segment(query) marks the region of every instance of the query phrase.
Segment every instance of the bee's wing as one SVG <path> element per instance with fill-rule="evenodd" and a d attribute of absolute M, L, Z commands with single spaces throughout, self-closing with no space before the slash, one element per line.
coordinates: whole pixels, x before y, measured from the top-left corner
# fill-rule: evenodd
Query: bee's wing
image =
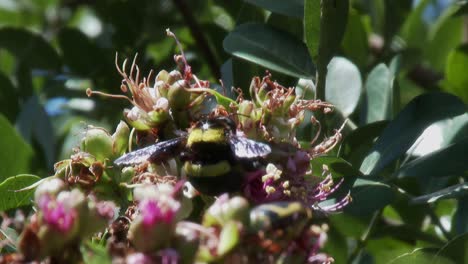
<path fill-rule="evenodd" d="M 236 157 L 241 158 L 255 158 L 264 157 L 268 155 L 271 151 L 270 146 L 264 143 L 259 142 L 243 137 L 232 136 L 230 139 L 231 148 L 235 154 Z"/>
<path fill-rule="evenodd" d="M 120 166 L 121 165 L 127 166 L 128 165 L 134 165 L 142 163 L 149 160 L 152 161 L 157 161 L 164 160 L 171 156 L 175 155 L 182 149 L 185 138 L 180 137 L 160 142 L 126 154 L 120 157 L 114 161 L 115 164 Z"/>

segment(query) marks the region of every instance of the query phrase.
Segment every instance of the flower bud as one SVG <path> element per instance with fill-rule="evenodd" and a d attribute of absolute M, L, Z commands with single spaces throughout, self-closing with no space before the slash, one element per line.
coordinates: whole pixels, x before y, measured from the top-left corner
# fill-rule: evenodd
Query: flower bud
<path fill-rule="evenodd" d="M 112 135 L 113 151 L 116 156 L 119 156 L 123 154 L 128 146 L 129 136 L 130 130 L 128 126 L 125 122 L 121 121 L 120 121 L 118 125 L 114 134 Z"/>
<path fill-rule="evenodd" d="M 48 178 L 43 181 L 36 189 L 35 194 L 35 202 L 38 203 L 41 196 L 47 195 L 55 197 L 59 192 L 65 189 L 65 184 L 61 179 L 57 178 L 53 177 L 55 178 Z"/>
<path fill-rule="evenodd" d="M 249 206 L 247 200 L 242 197 L 237 196 L 229 199 L 227 194 L 220 196 L 206 212 L 203 218 L 203 226 L 210 226 L 219 225 L 223 226 L 226 222 L 231 221 L 239 221 L 242 223 L 246 223 L 248 218 L 248 208 Z"/>
<path fill-rule="evenodd" d="M 179 80 L 170 86 L 168 94 L 169 105 L 171 109 L 180 110 L 185 109 L 188 105 L 190 102 L 190 92 L 186 91 L 185 88 L 188 88 L 185 80 Z"/>
<path fill-rule="evenodd" d="M 91 128 L 87 130 L 85 137 L 81 140 L 81 150 L 89 153 L 94 156 L 98 160 L 104 162 L 105 160 L 110 158 L 113 154 L 113 146 L 112 137 L 103 129 L 91 127 Z"/>
<path fill-rule="evenodd" d="M 146 131 L 151 129 L 151 127 L 147 124 L 146 119 L 148 114 L 136 106 L 131 109 L 132 110 L 125 109 L 124 112 L 124 116 L 129 124 L 137 130 L 142 131 Z"/>

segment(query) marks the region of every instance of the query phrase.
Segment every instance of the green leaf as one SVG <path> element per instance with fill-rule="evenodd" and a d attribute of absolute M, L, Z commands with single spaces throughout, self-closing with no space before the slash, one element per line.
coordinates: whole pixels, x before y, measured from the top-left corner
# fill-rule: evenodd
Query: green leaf
<path fill-rule="evenodd" d="M 305 0 L 305 7 L 304 15 L 305 23 L 305 39 L 311 55 L 314 60 L 317 59 L 317 63 L 326 66 L 338 49 L 345 32 L 348 17 L 349 1 L 347 0 L 335 1 Z"/>
<path fill-rule="evenodd" d="M 350 10 L 348 18 L 346 30 L 343 38 L 342 45 L 342 49 L 347 58 L 349 58 L 353 62 L 360 67 L 364 68 L 368 64 L 369 49 L 368 36 L 364 25 L 363 18 L 359 13 L 354 10 Z"/>
<path fill-rule="evenodd" d="M 291 76 L 310 78 L 314 75 L 315 69 L 313 64 L 308 54 L 306 46 L 299 40 L 287 33 L 266 25 L 252 23 L 248 23 L 236 27 L 234 31 L 230 32 L 223 42 L 223 46 L 225 50 L 235 56 L 262 66 Z"/>
<path fill-rule="evenodd" d="M 51 169 L 55 159 L 55 142 L 54 133 L 50 119 L 44 109 L 39 103 L 37 96 L 31 96 L 23 106 L 16 122 L 17 128 L 25 140 L 31 144 L 35 140 L 40 146 L 44 152 L 47 164 Z"/>
<path fill-rule="evenodd" d="M 381 63 L 372 69 L 365 83 L 365 105 L 363 115 L 364 123 L 367 124 L 377 121 L 392 119 L 393 107 L 393 82 L 394 76 L 388 67 L 385 64 Z"/>
<path fill-rule="evenodd" d="M 314 158 L 310 161 L 313 171 L 313 175 L 317 176 L 321 176 L 323 169 L 323 165 L 326 165 L 334 178 L 339 178 L 349 176 L 356 176 L 360 175 L 359 170 L 353 168 L 351 164 L 345 160 L 341 158 L 332 156 L 322 156 Z"/>
<path fill-rule="evenodd" d="M 342 57 L 334 57 L 330 62 L 328 66 L 328 71 L 326 81 L 326 87 L 325 100 L 335 105 L 344 117 L 348 117 L 355 109 L 358 103 L 361 94 L 362 82 L 359 70 L 352 62 Z"/>
<path fill-rule="evenodd" d="M 353 199 L 351 203 L 345 207 L 344 211 L 353 215 L 360 216 L 364 216 L 369 215 L 378 210 L 383 208 L 389 204 L 394 200 L 395 196 L 395 192 L 387 185 L 383 183 L 375 181 L 365 180 L 367 179 L 358 178 L 350 192 L 352 199 Z"/>
<path fill-rule="evenodd" d="M 17 93 L 15 88 L 12 83 L 7 76 L 0 72 L 0 113 L 4 114 L 10 122 L 14 121 L 19 110 L 19 105 Z"/>
<path fill-rule="evenodd" d="M 328 253 L 331 257 L 332 255 L 335 262 L 336 263 L 346 263 L 347 257 L 347 251 L 348 247 L 347 242 L 347 237 L 344 236 L 338 232 L 336 231 L 338 230 L 331 228 L 327 233 L 327 242 L 323 248 L 323 252 Z"/>
<path fill-rule="evenodd" d="M 411 203 L 417 204 L 426 203 L 433 203 L 440 200 L 456 198 L 462 197 L 467 195 L 468 193 L 468 183 L 462 183 L 456 185 L 445 188 L 436 192 L 431 193 L 426 195 L 419 196 L 411 199 Z"/>
<path fill-rule="evenodd" d="M 458 234 L 463 234 L 468 232 L 468 195 L 464 195 L 466 196 L 460 197 L 458 199 L 458 203 L 456 209 L 456 211 L 453 217 L 452 229 L 452 233 L 454 231 Z"/>
<path fill-rule="evenodd" d="M 455 238 L 447 243 L 437 254 L 438 255 L 449 258 L 457 263 L 468 263 L 468 250 L 466 250 L 468 247 L 468 233 L 465 233 Z M 440 263 L 439 257 L 438 259 L 437 257 L 434 263 Z"/>
<path fill-rule="evenodd" d="M 22 206 L 31 205 L 32 201 L 34 190 L 27 190 L 16 192 L 18 190 L 22 189 L 31 185 L 40 180 L 40 177 L 33 175 L 25 174 L 21 174 L 16 176 L 13 176 L 0 183 L 0 193 L 3 193 L 0 197 L 0 211 L 4 211 Z"/>
<path fill-rule="evenodd" d="M 417 5 L 411 12 L 403 25 L 399 35 L 405 40 L 408 47 L 423 48 L 426 43 L 427 37 L 428 39 L 427 33 L 428 29 L 423 19 L 423 13 L 426 9 L 426 7 L 430 2 L 430 0 L 421 0 Z"/>
<path fill-rule="evenodd" d="M 74 72 L 83 76 L 91 76 L 99 72 L 106 63 L 106 59 L 103 55 L 103 52 L 83 33 L 77 29 L 71 28 L 63 28 L 58 35 L 58 40 L 61 51 L 62 50 L 64 61 L 70 68 Z"/>
<path fill-rule="evenodd" d="M 468 89 L 465 88 L 468 87 L 468 77 L 466 73 L 466 70 L 468 66 L 468 44 L 464 44 L 451 51 L 448 56 L 445 71 L 446 80 L 449 84 L 444 88 L 448 91 L 458 96 L 463 99 L 465 103 L 468 103 Z"/>
<path fill-rule="evenodd" d="M 329 62 L 335 54 L 340 46 L 346 27 L 349 5 L 349 0 L 335 1 L 306 0 L 305 4 L 304 19 L 305 37 L 306 43 L 312 58 L 317 63 L 317 83 L 316 94 L 318 99 L 324 99 L 325 95 L 325 84 L 327 73 L 327 66 Z"/>
<path fill-rule="evenodd" d="M 345 137 L 341 145 L 339 150 L 340 156 L 347 160 L 352 164 L 359 166 L 362 162 L 368 152 L 371 148 L 375 140 L 381 133 L 389 123 L 388 121 L 380 121 L 359 127 L 351 132 L 350 134 Z"/>
<path fill-rule="evenodd" d="M 30 171 L 30 164 L 33 155 L 33 151 L 31 147 L 26 143 L 12 126 L 3 115 L 0 115 L 0 131 L 2 131 L 2 135 L 0 138 L 0 159 L 4 165 L 0 167 L 0 182 L 6 179 L 10 176 Z"/>
<path fill-rule="evenodd" d="M 88 264 L 92 264 L 111 263 L 111 257 L 110 257 L 105 246 L 96 243 L 88 242 L 88 243 L 81 245 L 80 247 L 81 255 L 82 253 L 84 263 Z"/>
<path fill-rule="evenodd" d="M 392 42 L 394 36 L 399 30 L 406 18 L 410 12 L 412 7 L 412 1 L 402 0 L 384 0 L 385 10 L 384 19 L 384 28 L 383 37 L 385 41 L 385 46 L 389 47 Z"/>
<path fill-rule="evenodd" d="M 463 35 L 463 17 L 452 17 L 453 14 L 457 9 L 456 5 L 452 5 L 444 11 L 444 12 L 431 27 L 428 35 L 429 37 L 428 41 L 424 47 L 424 56 L 435 69 L 442 72 L 444 70 L 449 52 L 461 43 Z"/>
<path fill-rule="evenodd" d="M 306 0 L 304 10 L 304 22 L 305 38 L 306 42 L 310 55 L 315 62 L 318 58 L 320 35 L 320 27 L 321 11 L 321 7 L 320 0 Z"/>
<path fill-rule="evenodd" d="M 270 11 L 284 15 L 303 19 L 302 18 L 304 13 L 304 2 L 301 0 L 292 0 L 288 1 L 278 0 L 244 0 L 244 1 L 257 6 L 261 7 Z"/>
<path fill-rule="evenodd" d="M 437 250 L 434 248 L 418 248 L 416 249 L 411 251 L 407 253 L 403 254 L 388 262 L 388 264 L 405 264 L 410 263 L 415 264 L 419 264 L 434 263 L 433 261 L 436 256 Z M 438 264 L 453 264 L 453 262 L 445 258 L 438 256 Z"/>
<path fill-rule="evenodd" d="M 21 64 L 27 65 L 31 68 L 37 68 L 51 70 L 58 70 L 62 64 L 57 53 L 49 43 L 48 43 L 38 34 L 23 29 L 17 28 L 5 27 L 0 29 L 0 47 L 4 48 L 13 54 L 19 62 Z"/>
<path fill-rule="evenodd" d="M 462 114 L 466 112 L 466 105 L 456 97 L 445 93 L 432 93 L 424 94 L 413 99 L 385 129 L 361 165 L 360 169 L 365 175 L 376 174 L 386 166 L 406 152 L 413 143 L 416 138 L 420 136 L 424 129 L 434 122 Z"/>
<path fill-rule="evenodd" d="M 468 152 L 466 151 L 468 148 L 468 136 L 459 142 L 411 161 L 400 168 L 393 176 L 400 178 L 407 177 L 426 177 L 424 178 L 432 177 L 457 176 L 461 176 L 468 171 Z"/>
<path fill-rule="evenodd" d="M 408 152 L 412 155 L 417 156 L 422 156 L 441 149 L 448 146 L 453 143 L 460 141 L 464 136 L 468 135 L 468 112 L 463 114 L 452 118 L 448 118 L 444 120 L 434 123 L 424 130 L 423 134 L 415 141 L 415 143 Z"/>

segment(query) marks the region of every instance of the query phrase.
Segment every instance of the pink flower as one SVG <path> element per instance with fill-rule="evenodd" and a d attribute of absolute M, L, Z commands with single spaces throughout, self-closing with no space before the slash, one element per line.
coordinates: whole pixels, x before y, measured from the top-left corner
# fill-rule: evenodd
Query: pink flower
<path fill-rule="evenodd" d="M 51 198 L 48 194 L 43 194 L 39 199 L 38 205 L 43 214 L 43 219 L 45 223 L 55 229 L 61 232 L 68 232 L 73 226 L 76 220 L 77 216 L 77 212 L 72 208 L 68 208 L 64 203 Z"/>
<path fill-rule="evenodd" d="M 143 224 L 148 227 L 153 225 L 159 222 L 170 223 L 172 222 L 177 211 L 178 210 L 171 210 L 171 208 L 165 208 L 161 206 L 160 202 L 150 199 L 146 199 L 140 202 L 139 207 L 141 214 L 143 218 Z"/>

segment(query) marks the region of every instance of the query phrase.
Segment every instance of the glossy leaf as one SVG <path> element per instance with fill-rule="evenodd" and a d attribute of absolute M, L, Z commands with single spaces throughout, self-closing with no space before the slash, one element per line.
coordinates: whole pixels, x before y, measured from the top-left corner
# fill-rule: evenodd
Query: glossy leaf
<path fill-rule="evenodd" d="M 3 115 L 0 115 L 0 131 L 2 131 L 2 135 L 0 138 L 0 158 L 3 164 L 8 164 L 8 166 L 0 166 L 0 181 L 4 180 L 11 176 L 21 173 L 24 173 L 30 171 L 30 163 L 33 156 L 33 151 L 29 145 L 24 141 L 14 128 L 7 120 Z"/>
<path fill-rule="evenodd" d="M 343 52 L 345 53 L 347 58 L 348 58 L 359 67 L 364 67 L 367 63 L 369 54 L 369 50 L 368 37 L 365 26 L 363 21 L 364 17 L 354 10 L 350 10 L 348 18 L 346 30 L 343 38 L 342 45 Z"/>
<path fill-rule="evenodd" d="M 355 110 L 360 98 L 362 86 L 362 82 L 359 70 L 354 64 L 345 58 L 341 57 L 335 57 L 330 62 L 328 66 L 328 71 L 326 81 L 326 90 L 325 97 L 326 101 L 331 102 L 340 112 L 344 117 L 348 117 Z"/>
<path fill-rule="evenodd" d="M 452 17 L 453 13 L 458 9 L 455 5 L 451 5 L 450 7 L 444 10 L 444 12 L 431 27 L 428 36 L 428 42 L 424 50 L 424 55 L 429 61 L 432 67 L 439 71 L 443 71 L 446 64 L 447 57 L 451 51 L 461 43 L 463 32 L 463 17 Z"/>
<path fill-rule="evenodd" d="M 353 200 L 352 203 L 347 206 L 344 211 L 353 215 L 360 216 L 364 216 L 369 215 L 378 210 L 383 208 L 394 200 L 395 196 L 394 190 L 393 190 L 387 185 L 383 183 L 375 181 L 365 180 L 367 179 L 358 178 L 350 191 L 351 196 Z"/>
<path fill-rule="evenodd" d="M 464 113 L 464 114 L 450 118 L 434 123 L 424 130 L 422 134 L 415 142 L 408 152 L 410 154 L 414 156 L 422 156 L 441 149 L 448 146 L 453 143 L 457 142 L 465 136 L 468 135 L 468 113 Z"/>
<path fill-rule="evenodd" d="M 365 83 L 365 110 L 363 115 L 364 123 L 368 124 L 376 121 L 387 120 L 391 119 L 393 111 L 393 88 L 393 81 L 394 77 L 391 71 L 385 64 L 381 63 L 374 67 L 370 73 Z"/>
<path fill-rule="evenodd" d="M 363 162 L 360 169 L 365 175 L 369 175 L 377 173 L 386 166 L 407 151 L 414 141 L 424 130 L 428 126 L 434 122 L 462 114 L 466 111 L 466 107 L 457 97 L 443 93 L 430 93 L 419 96 L 412 100 L 386 128 L 375 144 L 368 155 Z"/>
<path fill-rule="evenodd" d="M 0 29 L 0 47 L 6 49 L 14 55 L 19 63 L 27 65 L 31 68 L 37 68 L 51 70 L 57 70 L 60 68 L 61 64 L 60 58 L 54 48 L 39 35 L 24 29 L 17 28 L 4 27 Z"/>
<path fill-rule="evenodd" d="M 306 0 L 304 10 L 304 22 L 305 38 L 306 42 L 310 55 L 314 61 L 317 61 L 319 51 L 320 33 L 321 7 L 320 0 Z"/>
<path fill-rule="evenodd" d="M 236 26 L 235 30 L 229 33 L 222 43 L 225 50 L 235 56 L 249 61 L 270 69 L 276 71 L 292 76 L 310 78 L 314 75 L 315 69 L 305 46 L 301 41 L 286 33 L 266 25 L 251 23 Z"/>
<path fill-rule="evenodd" d="M 432 177 L 455 176 L 461 176 L 468 171 L 468 152 L 466 151 L 468 148 L 468 137 L 465 137 L 464 139 L 447 147 L 416 159 L 404 165 L 393 175 L 400 178 L 407 177 Z"/>
<path fill-rule="evenodd" d="M 468 89 L 465 88 L 468 87 L 468 77 L 466 74 L 466 70 L 468 66 L 468 45 L 467 44 L 460 46 L 450 52 L 447 59 L 447 63 L 445 69 L 445 74 L 448 85 L 444 88 L 448 91 L 458 96 L 463 99 L 465 103 L 468 103 Z"/>
<path fill-rule="evenodd" d="M 30 186 L 40 180 L 40 177 L 34 175 L 26 174 L 22 174 L 15 176 L 11 177 L 0 183 L 0 193 L 3 193 L 0 197 L 0 211 L 5 211 L 10 209 L 17 208 L 23 206 L 30 205 L 32 202 L 34 190 L 30 190 L 16 191 L 26 187 Z"/>
<path fill-rule="evenodd" d="M 378 138 L 389 122 L 387 121 L 379 121 L 363 126 L 357 128 L 344 138 L 339 151 L 339 155 L 352 164 L 359 166 L 362 162 L 366 155 L 373 145 L 376 138 Z"/>
<path fill-rule="evenodd" d="M 270 11 L 285 15 L 302 19 L 304 11 L 304 2 L 300 0 L 282 1 L 284 0 L 244 0 L 244 1 L 257 6 L 261 7 Z"/>
<path fill-rule="evenodd" d="M 317 64 L 326 66 L 336 52 L 341 43 L 346 27 L 348 14 L 349 4 L 348 0 L 336 1 L 305 0 L 305 7 L 304 15 L 305 25 L 305 39 L 311 55 L 313 59 L 317 58 Z"/>
<path fill-rule="evenodd" d="M 423 203 L 433 203 L 439 200 L 456 198 L 461 197 L 468 195 L 468 183 L 461 183 L 441 190 L 430 194 L 419 196 L 412 199 L 411 198 L 411 202 L 416 204 Z"/>

